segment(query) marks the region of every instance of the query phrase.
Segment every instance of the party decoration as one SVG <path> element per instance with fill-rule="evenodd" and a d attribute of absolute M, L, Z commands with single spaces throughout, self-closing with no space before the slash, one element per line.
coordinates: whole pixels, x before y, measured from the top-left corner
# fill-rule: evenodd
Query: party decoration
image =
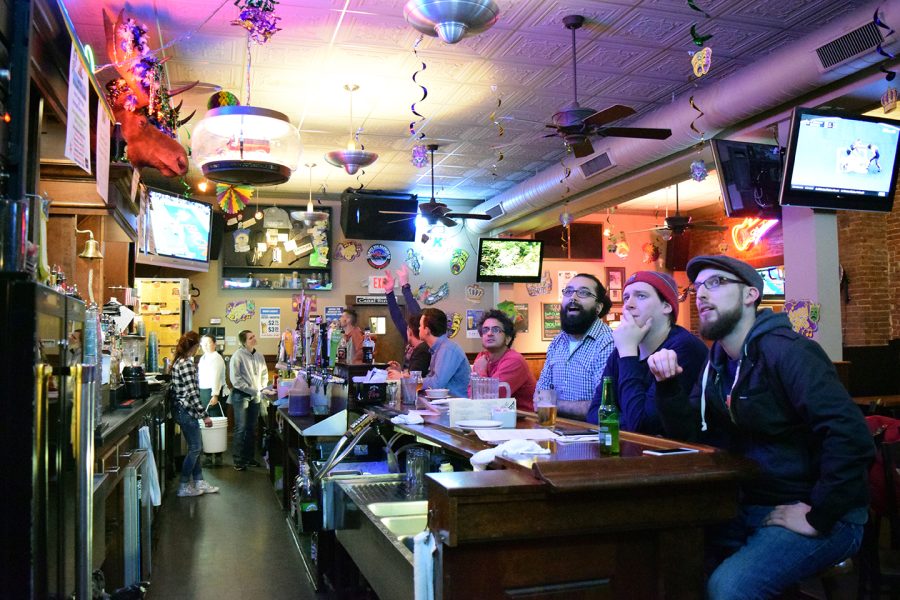
<path fill-rule="evenodd" d="M 502 137 L 505 131 L 502 125 L 497 118 L 497 113 L 502 104 L 502 100 L 501 95 L 498 91 L 498 86 L 492 84 L 491 89 L 495 95 L 497 100 L 496 106 L 488 117 L 492 124 L 497 127 L 498 133 L 498 137 Z"/>
<path fill-rule="evenodd" d="M 655 243 L 651 241 L 642 245 L 643 257 L 642 262 L 646 264 L 652 264 L 660 258 L 661 252 L 660 247 Z"/>
<path fill-rule="evenodd" d="M 450 264 L 450 270 L 453 275 L 459 275 L 464 269 L 470 254 L 465 249 L 455 249 L 451 255 Z"/>
<path fill-rule="evenodd" d="M 566 206 L 562 212 L 559 217 L 559 221 L 563 227 L 569 227 L 573 220 L 573 216 L 569 213 Z"/>
<path fill-rule="evenodd" d="M 485 291 L 483 287 L 478 284 L 471 284 L 465 287 L 465 297 L 467 301 L 475 304 L 480 303 L 484 295 Z"/>
<path fill-rule="evenodd" d="M 207 109 L 213 109 L 225 106 L 236 106 L 240 105 L 239 99 L 232 93 L 228 91 L 220 91 L 211 95 L 207 102 Z"/>
<path fill-rule="evenodd" d="M 359 242 L 349 241 L 345 241 L 338 244 L 337 251 L 337 258 L 349 262 L 353 262 L 356 258 L 362 254 L 363 250 L 362 246 Z"/>
<path fill-rule="evenodd" d="M 629 256 L 630 252 L 630 245 L 625 241 L 623 236 L 622 241 L 619 241 L 616 247 L 615 253 L 620 259 L 624 260 Z M 623 234 L 624 237 L 624 231 Z"/>
<path fill-rule="evenodd" d="M 542 275 L 541 281 L 538 283 L 525 283 L 526 289 L 529 296 L 536 296 L 550 293 L 552 290 L 552 279 L 548 270 L 545 270 Z"/>
<path fill-rule="evenodd" d="M 454 338 L 459 332 L 462 321 L 462 315 L 458 312 L 454 312 L 447 315 L 448 327 L 448 334 L 447 334 L 449 338 Z"/>
<path fill-rule="evenodd" d="M 694 75 L 699 78 L 707 74 L 710 70 L 711 64 L 712 49 L 708 47 L 704 47 L 693 55 L 691 61 L 693 69 Z"/>
<path fill-rule="evenodd" d="M 388 247 L 383 244 L 374 244 L 367 250 L 367 261 L 370 266 L 377 269 L 382 269 L 388 266 L 391 260 L 391 253 Z"/>
<path fill-rule="evenodd" d="M 250 229 L 236 229 L 232 234 L 234 242 L 234 249 L 236 253 L 250 252 L 251 248 L 249 244 L 250 238 Z"/>
<path fill-rule="evenodd" d="M 692 109 L 694 109 L 698 114 L 692 121 L 690 125 L 690 129 L 698 136 L 700 141 L 703 141 L 705 133 L 696 127 L 696 122 L 706 114 L 698 107 L 694 101 L 694 96 L 692 95 L 689 99 L 689 103 Z"/>
<path fill-rule="evenodd" d="M 280 18 L 273 13 L 277 0 L 236 0 L 235 4 L 240 10 L 239 17 L 231 21 L 231 25 L 240 26 L 248 31 L 248 39 L 259 45 L 263 45 L 276 33 L 281 30 L 276 26 Z"/>
<path fill-rule="evenodd" d="M 412 157 L 411 161 L 414 166 L 418 168 L 424 168 L 428 164 L 427 149 L 424 144 L 414 144 L 412 151 Z"/>
<path fill-rule="evenodd" d="M 736 248 L 742 252 L 747 250 L 759 242 L 779 221 L 775 219 L 770 220 L 757 218 L 745 218 L 742 223 L 735 225 L 732 229 L 732 239 Z"/>
<path fill-rule="evenodd" d="M 704 160 L 699 159 L 692 162 L 690 166 L 691 172 L 691 178 L 697 182 L 701 182 L 707 178 L 708 174 L 707 167 Z"/>
<path fill-rule="evenodd" d="M 162 63 L 150 50 L 146 25 L 140 25 L 132 18 L 124 19 L 124 11 L 120 11 L 114 22 L 109 11 L 104 10 L 103 14 L 108 53 L 119 76 L 106 84 L 107 99 L 127 143 L 127 159 L 136 170 L 149 166 L 158 169 L 166 177 L 184 175 L 188 168 L 187 151 L 176 141 L 176 129 L 191 119 L 194 113 L 184 119 L 180 117 L 178 107 L 172 107 L 169 99 L 193 87 L 196 83 L 174 90 L 167 89 L 162 76 Z"/>
<path fill-rule="evenodd" d="M 422 97 L 417 101 L 412 103 L 410 108 L 413 115 L 418 118 L 419 125 L 425 121 L 425 117 L 417 111 L 416 105 L 426 99 L 428 95 L 428 88 L 417 81 L 418 74 L 427 69 L 426 63 L 420 60 L 417 53 L 417 48 L 424 36 L 420 35 L 413 46 L 413 52 L 416 58 L 420 63 L 421 67 L 413 73 L 412 78 L 413 83 L 417 85 L 422 91 Z M 416 136 L 418 132 L 419 139 L 424 138 L 424 134 L 416 131 L 416 121 L 415 119 L 409 123 L 409 131 L 411 136 Z"/>
<path fill-rule="evenodd" d="M 216 184 L 216 194 L 219 206 L 225 213 L 230 215 L 237 214 L 247 206 L 252 198 L 253 188 L 248 186 L 240 186 Z"/>
<path fill-rule="evenodd" d="M 884 114 L 886 114 L 892 111 L 896 108 L 898 99 L 898 93 L 896 88 L 890 86 L 881 97 L 881 103 Z"/>
<path fill-rule="evenodd" d="M 707 18 L 711 18 L 711 16 L 704 10 L 697 6 L 694 0 L 687 0 L 687 3 L 690 8 L 695 11 L 700 12 L 703 16 Z"/>
<path fill-rule="evenodd" d="M 784 309 L 788 316 L 792 327 L 796 332 L 808 338 L 812 338 L 818 330 L 818 323 L 821 317 L 820 309 L 821 305 L 805 298 L 804 300 L 790 300 L 785 302 Z"/>
<path fill-rule="evenodd" d="M 449 294 L 449 284 L 445 281 L 436 291 L 425 283 L 420 285 L 418 295 L 419 299 L 427 305 L 433 305 L 447 297 Z"/>
<path fill-rule="evenodd" d="M 251 300 L 239 300 L 237 301 L 230 302 L 226 305 L 225 312 L 226 318 L 235 323 L 239 323 L 251 319 L 255 314 L 255 303 Z"/>
<path fill-rule="evenodd" d="M 876 10 L 873 17 L 873 23 L 878 27 L 888 32 L 881 37 L 886 38 L 892 36 L 895 32 L 895 30 L 884 22 L 880 17 L 878 8 Z M 894 54 L 885 50 L 882 45 L 882 43 L 878 43 L 876 47 L 876 53 L 886 58 L 892 59 L 896 58 Z M 889 82 L 894 80 L 897 73 L 886 68 L 881 64 L 878 69 L 885 74 L 885 80 Z"/>
<path fill-rule="evenodd" d="M 690 34 L 692 38 L 692 42 L 697 46 L 702 48 L 706 42 L 714 36 L 711 34 L 705 35 L 701 35 L 697 33 L 696 29 L 696 25 L 692 25 L 690 29 Z"/>
<path fill-rule="evenodd" d="M 419 275 L 423 258 L 421 254 L 417 252 L 412 248 L 408 248 L 405 263 L 410 270 L 415 275 Z"/>

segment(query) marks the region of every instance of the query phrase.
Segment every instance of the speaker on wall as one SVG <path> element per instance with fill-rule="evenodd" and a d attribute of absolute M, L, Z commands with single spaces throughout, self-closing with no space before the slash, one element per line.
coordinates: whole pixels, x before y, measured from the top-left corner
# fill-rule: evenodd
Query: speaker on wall
<path fill-rule="evenodd" d="M 214 211 L 212 213 L 211 235 L 210 239 L 209 260 L 218 260 L 220 256 L 224 234 L 225 225 L 225 221 L 223 213 Z"/>
<path fill-rule="evenodd" d="M 341 225 L 345 238 L 352 239 L 415 242 L 416 227 L 415 220 L 418 210 L 418 200 L 416 195 L 380 191 L 358 190 L 349 188 L 341 195 Z M 406 214 L 386 214 L 381 211 L 389 211 Z"/>
<path fill-rule="evenodd" d="M 691 257 L 690 252 L 690 231 L 686 231 L 680 234 L 674 236 L 667 242 L 665 264 L 667 269 L 675 271 L 682 271 L 686 270 L 687 263 Z"/>

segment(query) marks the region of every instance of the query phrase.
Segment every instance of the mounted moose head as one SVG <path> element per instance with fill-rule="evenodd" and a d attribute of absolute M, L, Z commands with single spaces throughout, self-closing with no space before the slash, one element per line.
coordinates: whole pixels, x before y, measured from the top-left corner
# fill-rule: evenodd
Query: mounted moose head
<path fill-rule="evenodd" d="M 185 174 L 188 169 L 187 151 L 176 140 L 176 129 L 191 119 L 194 113 L 180 121 L 178 113 L 182 103 L 173 108 L 170 104 L 170 98 L 193 87 L 195 83 L 176 90 L 167 90 L 161 82 L 160 69 L 163 63 L 150 53 L 146 29 L 131 19 L 123 21 L 123 10 L 119 13 L 114 23 L 109 12 L 104 9 L 104 23 L 109 57 L 120 77 L 107 84 L 107 96 L 117 122 L 121 124 L 123 135 L 127 143 L 128 159 L 134 168 L 152 167 L 158 169 L 164 176 L 171 177 Z"/>

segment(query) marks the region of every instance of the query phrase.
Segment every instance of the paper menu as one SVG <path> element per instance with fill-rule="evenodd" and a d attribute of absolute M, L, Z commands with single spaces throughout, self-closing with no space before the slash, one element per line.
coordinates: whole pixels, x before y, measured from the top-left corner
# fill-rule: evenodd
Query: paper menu
<path fill-rule="evenodd" d="M 451 427 L 455 426 L 458 421 L 465 420 L 491 420 L 491 409 L 496 408 L 507 408 L 512 410 L 516 410 L 516 405 L 515 398 L 478 399 L 480 400 L 461 398 L 451 398 L 449 402 L 449 421 Z"/>

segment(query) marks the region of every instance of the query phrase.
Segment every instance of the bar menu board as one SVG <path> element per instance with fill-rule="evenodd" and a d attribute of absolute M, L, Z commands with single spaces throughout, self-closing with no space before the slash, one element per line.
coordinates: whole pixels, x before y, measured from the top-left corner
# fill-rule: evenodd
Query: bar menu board
<path fill-rule="evenodd" d="M 560 333 L 561 329 L 560 319 L 561 303 L 542 303 L 542 340 L 551 340 Z"/>

